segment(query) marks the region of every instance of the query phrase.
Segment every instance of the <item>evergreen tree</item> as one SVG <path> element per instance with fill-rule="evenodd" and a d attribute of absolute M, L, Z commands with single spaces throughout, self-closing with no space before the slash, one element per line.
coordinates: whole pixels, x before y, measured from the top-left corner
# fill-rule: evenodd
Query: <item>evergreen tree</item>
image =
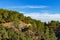
<path fill-rule="evenodd" d="M 44 39 L 46 40 L 50 40 L 49 30 L 48 26 L 46 26 L 46 30 Z"/>
<path fill-rule="evenodd" d="M 57 40 L 57 38 L 54 31 L 52 30 L 54 29 L 50 29 L 50 40 Z"/>

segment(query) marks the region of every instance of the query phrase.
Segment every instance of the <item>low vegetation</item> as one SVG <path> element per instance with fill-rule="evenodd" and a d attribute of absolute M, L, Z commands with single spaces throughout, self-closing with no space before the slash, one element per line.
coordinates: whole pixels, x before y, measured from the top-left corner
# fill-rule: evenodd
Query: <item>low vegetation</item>
<path fill-rule="evenodd" d="M 28 16 L 28 17 L 24 16 L 23 13 L 17 12 L 18 11 L 6 10 L 6 9 L 0 9 L 0 40 L 60 40 L 60 22 L 59 21 L 55 21 L 53 20 L 51 22 L 45 23 L 45 22 L 42 22 L 40 20 L 36 20 L 31 18 L 31 17 Z M 8 26 L 5 25 L 5 26 L 3 24 L 7 23 L 7 24 L 10 23 Z M 12 25 L 10 25 L 12 23 Z M 23 24 L 21 25 L 21 23 Z M 29 25 L 29 26 L 26 26 Z M 10 26 L 9 25 L 10 25 Z"/>

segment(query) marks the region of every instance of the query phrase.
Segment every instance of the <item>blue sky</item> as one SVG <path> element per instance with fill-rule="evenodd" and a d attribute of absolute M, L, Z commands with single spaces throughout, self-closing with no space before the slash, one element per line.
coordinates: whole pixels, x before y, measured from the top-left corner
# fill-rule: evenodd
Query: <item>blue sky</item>
<path fill-rule="evenodd" d="M 0 8 L 2 8 L 12 10 L 16 10 L 16 11 L 24 13 L 25 16 L 31 16 L 32 18 L 40 20 L 45 22 L 53 20 L 57 20 L 60 21 L 60 17 L 59 19 L 60 13 L 60 0 L 0 0 Z"/>

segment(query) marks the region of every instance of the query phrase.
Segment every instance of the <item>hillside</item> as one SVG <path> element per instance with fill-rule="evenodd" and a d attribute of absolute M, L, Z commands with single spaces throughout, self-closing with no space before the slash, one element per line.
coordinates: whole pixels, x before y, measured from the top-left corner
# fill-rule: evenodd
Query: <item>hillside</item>
<path fill-rule="evenodd" d="M 52 20 L 51 22 L 48 22 L 48 25 L 46 22 L 42 22 L 39 20 L 32 19 L 32 18 L 28 16 L 29 17 L 24 16 L 23 13 L 18 12 L 16 11 L 3 9 L 0 9 L 0 40 L 59 40 L 60 38 L 60 22 Z M 36 15 L 35 14 L 35 16 L 36 16 Z"/>
<path fill-rule="evenodd" d="M 6 23 L 1 23 L 0 25 L 7 27 L 11 27 L 14 26 L 13 22 L 8 22 Z M 31 26 L 31 24 L 27 24 L 21 21 L 19 21 L 19 25 L 22 26 L 27 26 L 25 27 Z"/>
<path fill-rule="evenodd" d="M 14 22 L 16 23 L 17 22 L 18 23 L 19 21 L 19 25 L 28 26 L 29 26 L 29 24 L 27 20 L 30 18 L 28 17 L 26 17 L 21 13 L 14 11 L 8 10 L 0 9 L 0 25 L 2 25 L 9 26 L 7 25 L 11 26 Z"/>

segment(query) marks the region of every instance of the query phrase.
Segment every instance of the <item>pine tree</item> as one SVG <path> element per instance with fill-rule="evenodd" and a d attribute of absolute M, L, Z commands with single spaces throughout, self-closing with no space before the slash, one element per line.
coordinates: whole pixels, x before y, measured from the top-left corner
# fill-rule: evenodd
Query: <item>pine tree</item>
<path fill-rule="evenodd" d="M 44 39 L 46 40 L 50 40 L 49 35 L 49 29 L 46 25 L 46 30 Z"/>
<path fill-rule="evenodd" d="M 57 38 L 53 30 L 51 28 L 50 30 L 50 40 L 57 40 Z"/>

